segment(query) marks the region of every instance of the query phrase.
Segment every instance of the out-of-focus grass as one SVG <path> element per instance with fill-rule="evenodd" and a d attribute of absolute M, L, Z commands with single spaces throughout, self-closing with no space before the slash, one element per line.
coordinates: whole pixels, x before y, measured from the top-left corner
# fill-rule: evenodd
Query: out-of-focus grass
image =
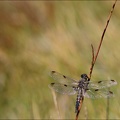
<path fill-rule="evenodd" d="M 80 74 L 85 73 L 89 73 L 89 71 L 91 60 L 91 42 L 94 46 L 95 50 L 97 49 L 103 29 L 106 23 L 107 18 L 113 3 L 113 1 L 93 1 L 59 2 L 31 2 L 15 2 L 10 2 L 0 2 L 0 71 L 0 118 L 52 118 L 59 118 L 58 113 L 54 104 L 52 93 L 48 86 L 48 84 L 53 81 L 49 76 L 49 71 L 54 70 L 79 80 Z M 120 62 L 120 53 L 119 55 L 120 47 L 120 40 L 119 42 L 120 34 L 119 35 L 120 27 L 120 23 L 119 19 L 120 14 L 119 1 L 117 4 L 105 36 L 102 47 L 95 66 L 93 73 L 92 80 L 105 80 L 109 78 L 117 80 L 118 85 L 110 89 L 117 95 L 114 98 L 110 99 L 109 114 L 109 118 L 120 118 L 120 105 L 119 101 L 120 97 L 119 92 L 120 87 L 119 82 L 120 74 L 119 70 Z M 97 100 L 85 99 L 82 108 L 79 118 L 85 118 L 86 112 L 89 119 L 96 118 L 94 119 L 100 118 L 98 119 L 106 118 L 106 110 L 107 100 L 103 99 Z M 74 108 L 76 96 L 67 96 L 56 93 L 57 103 L 61 118 L 75 118 Z"/>

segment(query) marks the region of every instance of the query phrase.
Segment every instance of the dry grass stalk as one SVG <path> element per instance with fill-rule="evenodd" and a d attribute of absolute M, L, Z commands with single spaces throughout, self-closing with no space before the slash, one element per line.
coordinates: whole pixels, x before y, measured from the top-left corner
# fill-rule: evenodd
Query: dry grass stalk
<path fill-rule="evenodd" d="M 89 81 L 91 78 L 93 69 L 96 61 L 101 47 L 105 33 L 111 18 L 113 12 L 116 4 L 117 0 L 115 0 L 115 3 L 113 5 L 108 18 L 107 21 L 106 25 L 102 34 L 100 42 L 95 56 L 94 55 L 94 49 L 93 45 L 91 45 L 92 49 L 92 60 L 90 70 L 89 77 Z M 79 107 L 79 109 L 76 115 L 76 118 L 74 119 L 78 120 L 78 118 L 81 108 L 84 98 L 83 98 L 81 102 L 80 100 L 81 103 Z"/>

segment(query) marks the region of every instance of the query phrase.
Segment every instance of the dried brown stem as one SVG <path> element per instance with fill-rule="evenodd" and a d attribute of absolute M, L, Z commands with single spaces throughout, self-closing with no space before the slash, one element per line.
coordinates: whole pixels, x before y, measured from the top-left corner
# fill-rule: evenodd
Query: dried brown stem
<path fill-rule="evenodd" d="M 92 51 L 92 60 L 90 70 L 89 77 L 89 81 L 91 78 L 91 77 L 93 69 L 94 66 L 96 61 L 101 47 L 105 33 L 108 26 L 110 20 L 113 12 L 114 10 L 114 8 L 116 4 L 117 0 L 115 0 L 115 3 L 113 5 L 108 18 L 106 25 L 102 34 L 100 42 L 95 56 L 94 55 L 94 50 L 93 45 L 91 45 Z M 83 99 L 79 102 L 81 102 L 77 113 L 76 116 L 76 120 L 78 120 L 78 118 L 82 105 L 84 98 L 83 96 Z"/>
<path fill-rule="evenodd" d="M 105 27 L 101 37 L 101 39 L 98 47 L 98 49 L 95 56 L 94 61 L 92 60 L 92 63 L 90 68 L 90 74 L 89 74 L 89 78 L 91 78 L 92 72 L 93 71 L 93 67 L 94 67 L 97 58 L 102 44 L 105 33 L 108 26 L 110 20 L 110 21 L 112 14 L 113 13 L 117 0 L 115 0 L 115 3 L 113 5 L 107 20 L 108 19 Z M 94 52 L 93 46 L 92 46 L 92 51 Z M 93 54 L 94 55 L 94 54 Z M 94 57 L 94 56 L 93 57 Z"/>
<path fill-rule="evenodd" d="M 92 57 L 91 66 L 90 70 L 89 79 L 91 78 L 92 72 L 94 65 L 94 48 L 92 44 L 91 43 L 92 53 Z"/>

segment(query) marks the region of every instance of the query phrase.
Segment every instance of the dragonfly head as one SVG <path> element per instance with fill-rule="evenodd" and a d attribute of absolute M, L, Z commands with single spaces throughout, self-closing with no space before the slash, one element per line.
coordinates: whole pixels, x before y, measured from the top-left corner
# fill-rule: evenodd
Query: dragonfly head
<path fill-rule="evenodd" d="M 81 77 L 82 78 L 86 80 L 88 80 L 88 76 L 86 74 L 82 74 Z"/>

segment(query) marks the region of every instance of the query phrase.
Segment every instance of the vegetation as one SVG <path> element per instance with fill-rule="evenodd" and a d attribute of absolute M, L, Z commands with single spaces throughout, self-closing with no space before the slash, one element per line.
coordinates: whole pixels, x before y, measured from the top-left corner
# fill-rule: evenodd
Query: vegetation
<path fill-rule="evenodd" d="M 90 66 L 91 62 L 91 42 L 93 45 L 96 52 L 100 39 L 102 33 L 109 13 L 112 7 L 113 1 L 77 1 L 73 2 L 67 1 L 62 2 L 58 1 L 54 2 L 30 1 L 24 2 L 16 1 L 7 1 L 5 2 L 0 2 L 0 63 L 0 118 L 45 118 L 58 119 L 56 118 L 71 119 L 75 119 L 75 115 L 74 111 L 76 96 L 69 96 L 61 95 L 58 93 L 52 93 L 48 86 L 53 80 L 49 75 L 50 70 L 55 70 L 61 73 L 69 76 L 79 80 L 82 73 L 89 73 Z M 117 4 L 109 25 L 102 45 L 101 50 L 94 68 L 93 73 L 91 80 L 101 80 L 114 79 L 118 81 L 118 85 L 109 89 L 115 93 L 115 97 L 109 100 L 109 118 L 111 119 L 120 118 L 120 105 L 119 98 L 120 100 L 119 89 L 120 87 L 119 82 L 120 74 L 119 70 L 120 62 L 120 57 L 119 53 L 120 49 L 119 45 L 120 45 L 119 37 L 120 39 L 119 28 L 120 23 L 119 18 L 120 14 L 119 1 Z M 80 113 L 79 118 L 100 119 L 106 119 L 107 99 L 99 99 L 97 100 L 85 99 Z M 55 102 L 58 102 L 56 107 Z"/>

